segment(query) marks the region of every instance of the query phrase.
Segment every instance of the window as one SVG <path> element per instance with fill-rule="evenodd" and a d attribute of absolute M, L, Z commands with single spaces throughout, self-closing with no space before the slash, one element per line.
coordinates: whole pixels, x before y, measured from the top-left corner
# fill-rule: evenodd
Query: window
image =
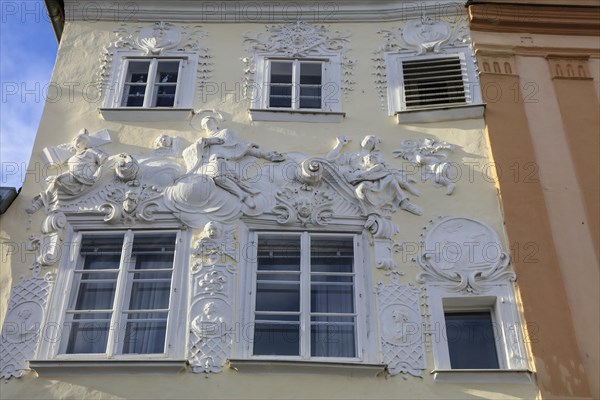
<path fill-rule="evenodd" d="M 142 56 L 136 51 L 116 51 L 113 57 L 111 78 L 101 112 L 105 120 L 136 121 L 164 121 L 184 119 L 190 117 L 193 103 L 196 84 L 196 66 L 198 62 L 198 54 L 191 52 L 179 52 L 171 56 L 150 57 Z"/>
<path fill-rule="evenodd" d="M 364 318 L 363 305 L 360 300 L 364 298 L 359 289 L 362 285 L 361 275 L 357 269 L 358 251 L 357 238 L 353 235 L 304 233 L 256 233 L 256 259 L 253 270 L 253 286 L 252 321 L 253 331 L 249 354 L 255 358 L 287 358 L 294 359 L 359 361 L 362 357 L 361 342 L 364 325 L 359 322 Z"/>
<path fill-rule="evenodd" d="M 485 311 L 449 312 L 445 312 L 445 325 L 451 369 L 498 369 L 499 367 L 496 345 L 495 324 L 494 325 L 491 310 Z"/>
<path fill-rule="evenodd" d="M 339 64 L 339 56 L 334 56 L 316 59 L 286 59 L 273 57 L 259 56 L 257 66 L 254 91 L 250 113 L 253 120 L 280 121 L 331 122 L 340 122 L 342 117 L 341 106 Z"/>
<path fill-rule="evenodd" d="M 176 104 L 176 98 L 182 60 L 171 60 L 145 59 L 139 60 L 134 59 L 126 61 L 126 71 L 122 91 L 121 107 L 174 107 Z"/>
<path fill-rule="evenodd" d="M 180 234 L 174 231 L 123 231 L 117 232 L 86 232 L 76 236 L 75 255 L 65 270 L 61 271 L 57 284 L 65 284 L 67 296 L 63 300 L 57 299 L 57 304 L 64 303 L 55 317 L 63 327 L 56 348 L 49 351 L 50 357 L 89 359 L 106 358 L 157 358 L 172 357 L 178 350 L 181 339 L 177 321 L 180 311 L 181 274 L 176 267 L 181 261 L 177 246 Z"/>
<path fill-rule="evenodd" d="M 481 117 L 483 112 L 483 108 L 475 66 L 470 47 L 457 47 L 454 54 L 413 55 L 398 53 L 386 53 L 386 60 L 388 71 L 388 106 L 390 115 L 396 115 L 399 123 L 406 122 L 429 122 L 445 120 Z"/>
<path fill-rule="evenodd" d="M 428 303 L 431 314 L 430 323 L 432 335 L 432 346 L 436 373 L 447 371 L 487 370 L 522 371 L 527 370 L 527 361 L 522 331 L 523 327 L 519 318 L 512 287 L 508 284 L 490 286 L 484 295 L 463 295 L 445 287 L 431 284 L 427 286 Z"/>
<path fill-rule="evenodd" d="M 318 61 L 282 60 L 270 60 L 269 103 L 270 108 L 313 109 L 322 109 L 322 62 Z"/>

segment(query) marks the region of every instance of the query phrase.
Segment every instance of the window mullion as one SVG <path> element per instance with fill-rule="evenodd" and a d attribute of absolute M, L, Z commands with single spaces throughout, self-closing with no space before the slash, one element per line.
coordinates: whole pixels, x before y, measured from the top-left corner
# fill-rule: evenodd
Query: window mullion
<path fill-rule="evenodd" d="M 299 109 L 299 98 L 300 90 L 299 86 L 300 82 L 300 64 L 299 60 L 293 60 L 292 77 L 292 101 L 291 103 L 292 109 Z"/>
<path fill-rule="evenodd" d="M 128 275 L 127 271 L 131 255 L 134 235 L 132 231 L 128 230 L 124 236 L 124 240 L 120 262 L 116 288 L 115 289 L 115 298 L 113 302 L 113 310 L 109 332 L 107 347 L 107 354 L 111 356 L 121 352 L 123 339 L 119 333 L 125 329 L 122 326 L 123 312 L 122 314 L 125 291 L 127 287 Z"/>
<path fill-rule="evenodd" d="M 301 273 L 301 284 L 300 293 L 301 297 L 300 336 L 301 340 L 300 347 L 300 356 L 304 359 L 309 359 L 311 355 L 310 344 L 310 334 L 311 330 L 310 321 L 310 293 L 311 289 L 310 284 L 310 238 L 308 232 L 304 232 L 301 237 L 301 263 L 300 267 Z"/>
<path fill-rule="evenodd" d="M 143 106 L 144 108 L 148 108 L 153 107 L 153 98 L 155 97 L 155 93 L 157 88 L 155 86 L 157 70 L 158 61 L 155 57 L 151 62 L 149 67 L 148 76 L 146 84 L 146 89 Z"/>
<path fill-rule="evenodd" d="M 251 292 L 249 293 L 251 301 L 250 310 L 252 314 L 251 320 L 252 322 L 249 327 L 251 332 L 249 334 L 248 338 L 254 338 L 255 332 L 256 308 L 257 279 L 258 253 L 258 235 L 255 231 L 251 234 L 252 252 L 250 259 L 252 264 L 251 267 L 252 274 L 251 275 L 251 285 L 250 283 Z M 254 353 L 253 345 L 253 341 L 246 341 L 246 346 L 243 348 L 247 356 L 248 356 Z"/>

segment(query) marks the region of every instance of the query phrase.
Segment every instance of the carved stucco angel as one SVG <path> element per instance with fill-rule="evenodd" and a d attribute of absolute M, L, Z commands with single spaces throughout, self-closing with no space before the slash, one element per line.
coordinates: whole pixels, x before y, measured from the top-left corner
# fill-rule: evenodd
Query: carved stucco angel
<path fill-rule="evenodd" d="M 48 186 L 43 192 L 34 197 L 31 206 L 26 209 L 27 213 L 32 214 L 44 206 L 47 207 L 56 202 L 61 194 L 69 196 L 74 196 L 84 192 L 94 185 L 100 179 L 101 173 L 101 167 L 109 158 L 107 154 L 100 150 L 94 147 L 88 131 L 84 127 L 73 139 L 69 149 L 75 153 L 66 160 L 67 171 L 55 176 L 51 176 L 47 178 Z"/>
<path fill-rule="evenodd" d="M 418 192 L 410 186 L 404 171 L 388 166 L 384 160 L 378 146 L 381 141 L 377 136 L 369 135 L 362 140 L 360 152 L 342 152 L 343 147 L 351 140 L 344 136 L 338 136 L 336 146 L 326 155 L 326 159 L 340 166 L 341 171 L 347 182 L 354 186 L 357 197 L 375 209 L 382 209 L 389 213 L 395 212 L 399 208 L 419 216 L 422 212 L 419 207 L 411 203 L 406 192 L 418 196 Z"/>
<path fill-rule="evenodd" d="M 423 175 L 425 179 L 431 178 L 436 185 L 447 187 L 446 195 L 450 195 L 454 192 L 455 184 L 447 177 L 447 170 L 448 164 L 446 161 L 449 153 L 453 151 L 455 146 L 443 141 L 427 138 L 416 140 L 406 140 L 402 142 L 400 149 L 392 152 L 393 157 L 399 157 L 410 162 L 420 165 L 423 169 Z"/>

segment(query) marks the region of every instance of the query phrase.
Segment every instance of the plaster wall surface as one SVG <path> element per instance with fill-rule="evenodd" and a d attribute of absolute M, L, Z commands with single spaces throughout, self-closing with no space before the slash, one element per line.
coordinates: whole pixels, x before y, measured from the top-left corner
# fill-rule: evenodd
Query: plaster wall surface
<path fill-rule="evenodd" d="M 342 101 L 346 116 L 341 124 L 251 122 L 248 115 L 249 102 L 243 98 L 240 81 L 243 74 L 242 57 L 248 56 L 242 44 L 242 34 L 265 32 L 263 24 L 230 24 L 204 23 L 201 28 L 209 34 L 202 42 L 211 51 L 214 68 L 210 81 L 220 87 L 219 93 L 195 98 L 194 108 L 218 109 L 226 119 L 222 125 L 235 131 L 241 139 L 256 143 L 264 149 L 324 156 L 334 144 L 335 137 L 342 134 L 352 139 L 348 149 L 357 149 L 364 135 L 375 134 L 382 138 L 382 150 L 388 163 L 401 168 L 402 162 L 391 155 L 403 140 L 431 137 L 460 146 L 452 156 L 459 176 L 455 193 L 446 197 L 444 188 L 436 188 L 429 182 L 418 182 L 414 185 L 422 194 L 412 200 L 425 210 L 420 217 L 399 210 L 391 220 L 401 228 L 398 239 L 406 244 L 418 244 L 425 225 L 441 216 L 466 216 L 480 219 L 488 224 L 501 236 L 505 249 L 509 249 L 498 200 L 496 178 L 482 119 L 422 124 L 398 125 L 381 105 L 381 100 L 374 86 L 372 54 L 383 41 L 377 30 L 398 27 L 399 23 L 366 24 L 356 23 L 329 24 L 332 30 L 351 31 L 349 58 L 358 59 L 352 79 L 356 82 L 352 91 Z M 186 372 L 170 375 L 161 375 L 120 373 L 112 375 L 89 373 L 36 377 L 34 372 L 1 386 L 2 398 L 254 398 L 449 398 L 490 398 L 507 399 L 536 398 L 537 390 L 534 384 L 465 383 L 455 384 L 434 383 L 429 373 L 433 367 L 431 345 L 427 344 L 427 367 L 422 378 L 348 376 L 336 373 L 314 374 L 286 369 L 273 373 L 236 372 L 230 369 L 206 379 L 201 375 Z M 28 237 L 39 232 L 42 213 L 27 216 L 25 210 L 46 176 L 57 172 L 46 170 L 38 154 L 45 147 L 68 143 L 83 126 L 91 132 L 107 128 L 113 143 L 102 147 L 109 155 L 124 152 L 140 155 L 149 152 L 156 137 L 163 133 L 183 138 L 185 147 L 203 134 L 192 129 L 188 121 L 166 122 L 127 122 L 104 121 L 98 112 L 101 101 L 93 101 L 93 91 L 81 91 L 97 80 L 102 48 L 115 39 L 112 32 L 120 25 L 107 22 L 67 22 L 62 38 L 52 81 L 64 88 L 68 82 L 78 82 L 72 100 L 67 96 L 46 104 L 35 143 L 27 177 L 21 194 L 2 218 L 2 241 L 20 244 L 22 249 L 14 254 L 3 254 L 0 286 L 2 290 L 0 319 L 4 317 L 9 288 L 22 275 L 27 275 L 35 254 L 23 250 Z M 395 255 L 399 270 L 403 272 L 400 283 L 414 283 L 419 268 L 411 259 L 417 255 L 406 251 Z M 388 281 L 389 276 L 371 266 L 372 282 Z"/>

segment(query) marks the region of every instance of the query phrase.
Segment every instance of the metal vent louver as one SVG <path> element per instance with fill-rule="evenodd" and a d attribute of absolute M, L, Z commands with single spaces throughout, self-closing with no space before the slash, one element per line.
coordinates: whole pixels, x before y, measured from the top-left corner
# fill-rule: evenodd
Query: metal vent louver
<path fill-rule="evenodd" d="M 419 60 L 402 61 L 405 102 L 407 109 L 413 109 L 437 107 L 447 105 L 466 103 L 466 97 L 462 65 L 460 57 L 445 57 L 443 58 L 438 58 Z"/>

